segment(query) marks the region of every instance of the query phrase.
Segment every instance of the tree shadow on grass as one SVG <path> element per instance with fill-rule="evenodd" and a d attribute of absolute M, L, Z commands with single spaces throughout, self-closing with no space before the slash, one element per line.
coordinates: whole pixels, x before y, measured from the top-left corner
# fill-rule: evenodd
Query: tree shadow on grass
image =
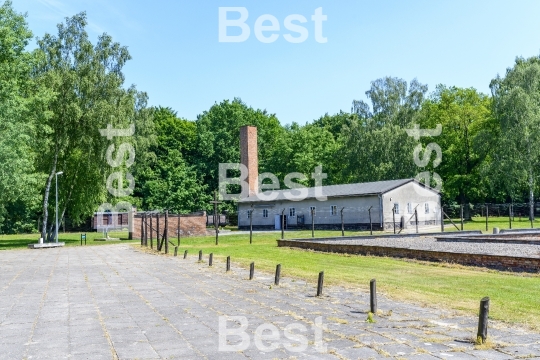
<path fill-rule="evenodd" d="M 34 243 L 38 243 L 38 239 L 36 237 L 29 235 L 24 235 L 20 238 L 14 239 L 1 239 L 0 237 L 0 250 L 20 249 L 24 248 L 28 248 L 28 245 Z"/>
<path fill-rule="evenodd" d="M 23 234 L 19 235 L 14 235 L 0 236 L 0 250 L 27 249 L 29 244 L 36 244 L 39 240 L 39 234 Z M 81 233 L 74 233 L 70 234 L 60 234 L 59 242 L 64 242 L 68 246 L 80 246 L 80 237 Z M 94 242 L 94 238 L 98 238 L 102 234 L 94 233 L 87 233 L 87 245 L 95 244 L 99 242 Z M 129 240 L 127 236 L 118 234 L 120 236 L 116 236 L 121 240 L 106 242 L 100 242 L 103 243 L 119 243 L 123 241 Z"/>

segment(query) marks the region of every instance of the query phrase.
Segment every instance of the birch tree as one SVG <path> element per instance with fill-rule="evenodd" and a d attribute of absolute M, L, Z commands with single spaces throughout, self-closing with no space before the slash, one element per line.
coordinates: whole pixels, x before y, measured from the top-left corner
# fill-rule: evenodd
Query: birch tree
<path fill-rule="evenodd" d="M 134 87 L 124 88 L 123 66 L 131 58 L 126 47 L 114 42 L 108 34 L 101 35 L 95 45 L 92 44 L 85 29 L 87 23 L 85 13 L 79 13 L 58 26 L 58 35 L 47 34 L 38 41 L 37 55 L 41 61 L 35 69 L 35 77 L 40 84 L 54 92 L 54 99 L 48 103 L 46 110 L 51 113 L 51 117 L 39 124 L 40 154 L 38 165 L 47 176 L 44 187 L 43 200 L 43 225 L 42 236 L 46 238 L 47 232 L 46 225 L 51 223 L 49 215 L 51 190 L 56 171 L 63 171 L 60 195 L 61 220 L 67 209 L 71 218 L 80 219 L 84 216 L 89 216 L 107 196 L 105 180 L 110 169 L 105 160 L 105 152 L 111 141 L 100 135 L 99 129 L 105 129 L 109 123 L 116 128 L 127 128 L 137 115 L 138 107 L 144 107 L 146 102 L 145 95 L 138 94 Z"/>
<path fill-rule="evenodd" d="M 507 69 L 504 77 L 497 76 L 490 84 L 493 97 L 493 109 L 494 115 L 500 124 L 500 136 L 497 141 L 498 145 L 494 155 L 492 165 L 493 173 L 502 179 L 510 193 L 519 192 L 520 189 L 527 189 L 529 199 L 530 219 L 534 219 L 534 193 L 537 186 L 537 178 L 539 174 L 540 156 L 540 57 L 532 57 L 528 59 L 517 58 L 514 67 Z"/>

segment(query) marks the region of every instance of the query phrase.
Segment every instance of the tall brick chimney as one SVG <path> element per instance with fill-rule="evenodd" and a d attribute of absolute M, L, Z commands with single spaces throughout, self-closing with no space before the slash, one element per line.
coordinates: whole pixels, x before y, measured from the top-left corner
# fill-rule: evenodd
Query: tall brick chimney
<path fill-rule="evenodd" d="M 257 195 L 259 191 L 258 186 L 258 155 L 257 132 L 257 128 L 253 126 L 244 126 L 240 128 L 240 141 L 241 163 L 246 166 L 249 172 L 248 175 L 247 182 L 249 186 L 249 190 L 248 194 L 242 193 L 242 197 Z"/>

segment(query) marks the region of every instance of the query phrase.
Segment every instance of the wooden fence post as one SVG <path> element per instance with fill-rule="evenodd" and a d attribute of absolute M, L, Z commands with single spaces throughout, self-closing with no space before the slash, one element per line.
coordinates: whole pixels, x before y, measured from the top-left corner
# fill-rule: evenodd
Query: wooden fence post
<path fill-rule="evenodd" d="M 344 218 L 343 214 L 344 208 L 342 208 L 340 212 L 341 218 L 341 227 L 342 237 L 344 237 Z"/>
<path fill-rule="evenodd" d="M 371 210 L 373 207 L 372 205 L 368 210 L 369 215 L 370 229 L 370 235 L 373 235 L 372 218 L 371 214 Z"/>
<path fill-rule="evenodd" d="M 372 279 L 370 282 L 370 312 L 374 314 L 374 316 L 377 312 L 377 302 L 376 283 L 376 279 Z"/>
<path fill-rule="evenodd" d="M 150 213 L 150 246 L 153 251 L 153 215 L 154 214 Z"/>
<path fill-rule="evenodd" d="M 276 267 L 275 278 L 275 285 L 278 286 L 280 281 L 281 265 L 282 264 L 278 264 Z"/>
<path fill-rule="evenodd" d="M 284 237 L 284 233 L 285 219 L 285 208 L 283 208 L 281 215 L 281 238 L 283 241 Z"/>
<path fill-rule="evenodd" d="M 168 254 L 169 250 L 169 238 L 168 219 L 168 210 L 166 210 L 165 213 L 165 227 L 163 237 L 164 237 L 165 245 L 165 254 Z"/>
<path fill-rule="evenodd" d="M 441 202 L 441 220 L 440 218 L 441 224 L 441 232 L 444 232 L 444 210 Z"/>
<path fill-rule="evenodd" d="M 485 343 L 487 338 L 488 320 L 490 300 L 489 297 L 484 297 L 481 301 L 480 305 L 479 320 L 477 336 L 477 343 L 481 344 Z"/>
<path fill-rule="evenodd" d="M 149 228 L 148 223 L 148 214 L 146 213 L 144 213 L 144 226 L 145 246 L 148 247 L 148 232 Z"/>
<path fill-rule="evenodd" d="M 463 204 L 461 204 L 460 207 L 460 215 L 461 227 L 461 231 L 465 230 L 464 229 L 464 211 Z"/>
<path fill-rule="evenodd" d="M 486 231 L 488 231 L 488 225 L 489 213 L 489 209 L 488 204 L 484 205 L 486 206 Z"/>
<path fill-rule="evenodd" d="M 252 224 L 253 216 L 253 205 L 251 205 L 251 209 L 249 210 L 250 224 L 250 244 L 252 244 L 252 236 L 253 228 Z"/>
<path fill-rule="evenodd" d="M 141 229 L 140 227 L 141 235 L 141 247 L 144 246 L 144 214 L 141 214 Z"/>
<path fill-rule="evenodd" d="M 323 293 L 323 289 L 324 275 L 324 271 L 321 271 L 319 274 L 318 280 L 317 291 L 317 297 L 321 296 Z"/>
<path fill-rule="evenodd" d="M 315 210 L 313 207 L 311 210 L 312 229 L 312 238 L 314 238 L 314 222 Z"/>
<path fill-rule="evenodd" d="M 162 246 L 162 244 L 160 238 L 160 215 L 159 211 L 156 215 L 156 230 L 157 236 L 156 234 L 157 240 L 157 251 L 161 252 Z"/>
<path fill-rule="evenodd" d="M 255 264 L 253 261 L 250 265 L 250 269 L 249 280 L 252 280 L 254 276 L 254 270 Z"/>
<path fill-rule="evenodd" d="M 510 205 L 509 208 L 509 228 L 512 229 L 512 213 L 513 213 L 512 209 L 512 205 Z"/>
<path fill-rule="evenodd" d="M 181 241 L 181 237 L 180 233 L 181 229 L 180 224 L 181 217 L 179 213 L 178 215 L 177 222 L 177 246 L 180 246 Z"/>
<path fill-rule="evenodd" d="M 393 231 L 395 235 L 396 233 L 395 217 L 396 206 L 395 204 L 394 204 L 392 212 L 393 220 Z"/>
<path fill-rule="evenodd" d="M 418 230 L 418 213 L 416 207 L 415 210 L 415 216 L 416 230 L 417 235 L 419 231 Z"/>

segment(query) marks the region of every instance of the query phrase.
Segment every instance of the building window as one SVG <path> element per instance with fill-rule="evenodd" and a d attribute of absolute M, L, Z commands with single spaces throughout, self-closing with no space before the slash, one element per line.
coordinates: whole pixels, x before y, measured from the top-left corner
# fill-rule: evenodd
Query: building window
<path fill-rule="evenodd" d="M 425 213 L 428 214 L 429 214 L 429 203 L 425 203 Z"/>
<path fill-rule="evenodd" d="M 394 212 L 395 214 L 399 214 L 399 205 L 400 204 L 396 203 L 394 205 Z"/>
<path fill-rule="evenodd" d="M 332 205 L 331 208 L 331 214 L 332 216 L 336 216 L 337 214 L 337 207 L 336 205 Z"/>
<path fill-rule="evenodd" d="M 407 203 L 407 208 L 408 214 L 412 214 L 413 212 L 412 205 L 411 203 Z"/>
<path fill-rule="evenodd" d="M 268 209 L 263 209 L 263 218 L 268 218 Z"/>
<path fill-rule="evenodd" d="M 289 211 L 289 216 L 292 217 L 296 216 L 295 212 L 295 208 L 290 208 Z"/>
<path fill-rule="evenodd" d="M 315 215 L 316 213 L 316 208 L 315 206 L 311 206 L 310 209 L 310 214 L 311 214 Z"/>

